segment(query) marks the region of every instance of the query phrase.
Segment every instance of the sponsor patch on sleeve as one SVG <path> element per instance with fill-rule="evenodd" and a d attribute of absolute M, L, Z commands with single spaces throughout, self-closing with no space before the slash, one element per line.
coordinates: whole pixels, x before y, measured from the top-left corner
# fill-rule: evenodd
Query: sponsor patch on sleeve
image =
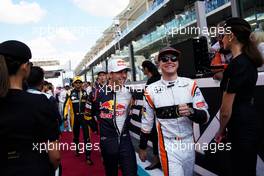
<path fill-rule="evenodd" d="M 200 102 L 196 103 L 197 108 L 200 108 L 205 107 L 205 102 Z"/>

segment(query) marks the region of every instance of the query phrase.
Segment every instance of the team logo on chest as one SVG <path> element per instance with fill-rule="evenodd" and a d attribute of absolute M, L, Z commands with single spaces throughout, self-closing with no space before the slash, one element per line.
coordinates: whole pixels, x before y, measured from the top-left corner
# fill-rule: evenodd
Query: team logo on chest
<path fill-rule="evenodd" d="M 101 111 L 100 116 L 101 118 L 108 119 L 112 119 L 114 115 L 114 101 L 112 100 L 108 100 L 110 101 L 103 102 L 100 106 Z M 122 116 L 124 115 L 126 111 L 126 107 L 124 103 L 116 103 L 115 108 L 115 113 L 116 117 Z"/>
<path fill-rule="evenodd" d="M 155 86 L 154 91 L 156 93 L 161 93 L 165 91 L 165 87 L 163 86 Z"/>
<path fill-rule="evenodd" d="M 71 100 L 77 100 L 77 94 L 75 93 L 74 92 L 71 96 Z"/>

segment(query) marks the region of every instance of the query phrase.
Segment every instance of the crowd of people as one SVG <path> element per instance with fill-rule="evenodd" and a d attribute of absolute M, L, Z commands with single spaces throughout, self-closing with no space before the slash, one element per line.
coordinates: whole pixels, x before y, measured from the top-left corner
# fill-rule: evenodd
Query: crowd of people
<path fill-rule="evenodd" d="M 117 176 L 119 166 L 124 176 L 137 176 L 137 161 L 129 130 L 133 105 L 139 105 L 140 109 L 138 116 L 141 120 L 141 129 L 139 149 L 139 158 L 145 162 L 147 155 L 147 143 L 150 138 L 153 144 L 153 161 L 145 170 L 150 170 L 161 167 L 165 176 L 172 176 L 179 175 L 190 176 L 194 175 L 195 155 L 195 148 L 181 149 L 173 146 L 194 144 L 192 123 L 206 124 L 210 118 L 206 101 L 196 82 L 191 79 L 178 76 L 177 71 L 180 64 L 181 51 L 171 47 L 166 47 L 160 50 L 158 56 L 158 69 L 151 61 L 147 60 L 142 63 L 143 72 L 148 78 L 145 89 L 142 103 L 134 96 L 134 92 L 125 86 L 130 68 L 123 59 L 113 59 L 109 61 L 107 70 L 100 70 L 97 74 L 97 81 L 93 84 L 89 82 L 85 82 L 78 76 L 74 78 L 71 85 L 66 85 L 55 90 L 52 84 L 44 80 L 44 69 L 31 65 L 31 52 L 28 46 L 21 42 L 12 40 L 0 43 L 0 119 L 1 157 L 1 168 L 3 175 L 48 176 L 54 175 L 56 170 L 60 165 L 61 158 L 60 151 L 55 148 L 43 152 L 32 150 L 32 144 L 43 144 L 51 143 L 55 145 L 59 143 L 61 131 L 73 131 L 73 141 L 77 146 L 80 142 L 79 137 L 81 128 L 83 133 L 83 140 L 85 145 L 90 143 L 90 131 L 100 135 L 100 151 L 107 176 Z M 260 141 L 261 128 L 254 104 L 254 92 L 258 75 L 257 68 L 263 66 L 263 39 L 256 33 L 251 34 L 251 27 L 245 20 L 238 18 L 231 18 L 221 24 L 221 27 L 231 29 L 231 33 L 225 33 L 218 37 L 218 47 L 214 47 L 220 58 L 222 54 L 229 54 L 227 66 L 220 70 L 221 89 L 222 99 L 220 113 L 220 128 L 214 139 L 219 143 L 224 139 L 228 139 L 232 145 L 229 168 L 223 171 L 223 175 L 243 175 L 247 176 L 256 175 L 256 166 L 258 146 Z M 85 147 L 85 157 L 87 165 L 93 165 L 91 150 Z M 77 157 L 81 154 L 78 147 L 74 153 Z M 246 159 L 245 161 L 240 158 L 242 152 Z"/>

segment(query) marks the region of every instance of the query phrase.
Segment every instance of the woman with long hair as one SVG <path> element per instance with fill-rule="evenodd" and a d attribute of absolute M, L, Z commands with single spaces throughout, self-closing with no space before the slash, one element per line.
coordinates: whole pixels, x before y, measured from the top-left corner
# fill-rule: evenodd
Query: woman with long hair
<path fill-rule="evenodd" d="M 0 163 L 8 163 L 1 170 L 1 175 L 16 176 L 18 175 L 23 176 L 49 176 L 54 175 L 54 171 L 58 166 L 60 162 L 60 153 L 58 149 L 58 143 L 59 133 L 57 120 L 52 103 L 47 99 L 45 95 L 33 94 L 27 92 L 23 90 L 23 83 L 29 75 L 32 64 L 29 60 L 31 57 L 31 52 L 28 46 L 21 42 L 12 40 L 0 43 L 0 127 L 1 149 L 2 154 L 1 160 L 6 160 Z M 48 148 L 48 146 L 54 146 L 52 147 Z"/>
<path fill-rule="evenodd" d="M 258 51 L 256 45 L 250 40 L 251 28 L 249 23 L 243 19 L 239 18 L 231 18 L 226 21 L 225 27 L 225 33 L 223 36 L 222 41 L 225 49 L 230 49 L 233 56 L 230 63 L 224 73 L 220 87 L 223 94 L 222 98 L 222 102 L 220 110 L 220 128 L 215 137 L 218 142 L 225 136 L 231 143 L 231 149 L 230 153 L 231 159 L 231 173 L 224 175 L 240 175 L 251 176 L 256 175 L 256 165 L 258 144 L 260 140 L 260 125 L 257 113 L 254 104 L 254 92 L 258 76 L 257 68 L 262 65 L 262 60 L 261 55 Z"/>

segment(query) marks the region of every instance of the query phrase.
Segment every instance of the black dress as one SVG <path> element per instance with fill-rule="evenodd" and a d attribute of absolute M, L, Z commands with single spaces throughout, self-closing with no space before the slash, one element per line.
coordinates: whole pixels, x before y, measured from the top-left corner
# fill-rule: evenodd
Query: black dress
<path fill-rule="evenodd" d="M 227 136 L 230 141 L 232 146 L 231 153 L 231 165 L 232 175 L 244 175 L 251 176 L 256 175 L 257 148 L 259 138 L 259 134 L 260 125 L 256 110 L 254 104 L 254 92 L 258 75 L 257 69 L 247 55 L 241 54 L 233 59 L 231 61 L 224 73 L 222 81 L 220 87 L 222 92 L 235 93 L 235 97 L 232 109 L 232 114 L 230 120 L 227 125 Z"/>
<path fill-rule="evenodd" d="M 45 95 L 39 95 L 33 94 L 20 90 L 11 89 L 5 98 L 0 98 L 0 131 L 1 147 L 4 151 L 5 158 L 1 158 L 6 167 L 1 169 L 1 175 L 8 176 L 47 176 L 54 175 L 54 170 L 51 165 L 47 153 L 45 152 L 40 153 L 39 148 L 40 147 L 39 143 L 50 141 L 51 142 L 57 140 L 59 137 L 58 118 L 56 115 L 55 109 L 52 103 L 47 99 Z"/>

